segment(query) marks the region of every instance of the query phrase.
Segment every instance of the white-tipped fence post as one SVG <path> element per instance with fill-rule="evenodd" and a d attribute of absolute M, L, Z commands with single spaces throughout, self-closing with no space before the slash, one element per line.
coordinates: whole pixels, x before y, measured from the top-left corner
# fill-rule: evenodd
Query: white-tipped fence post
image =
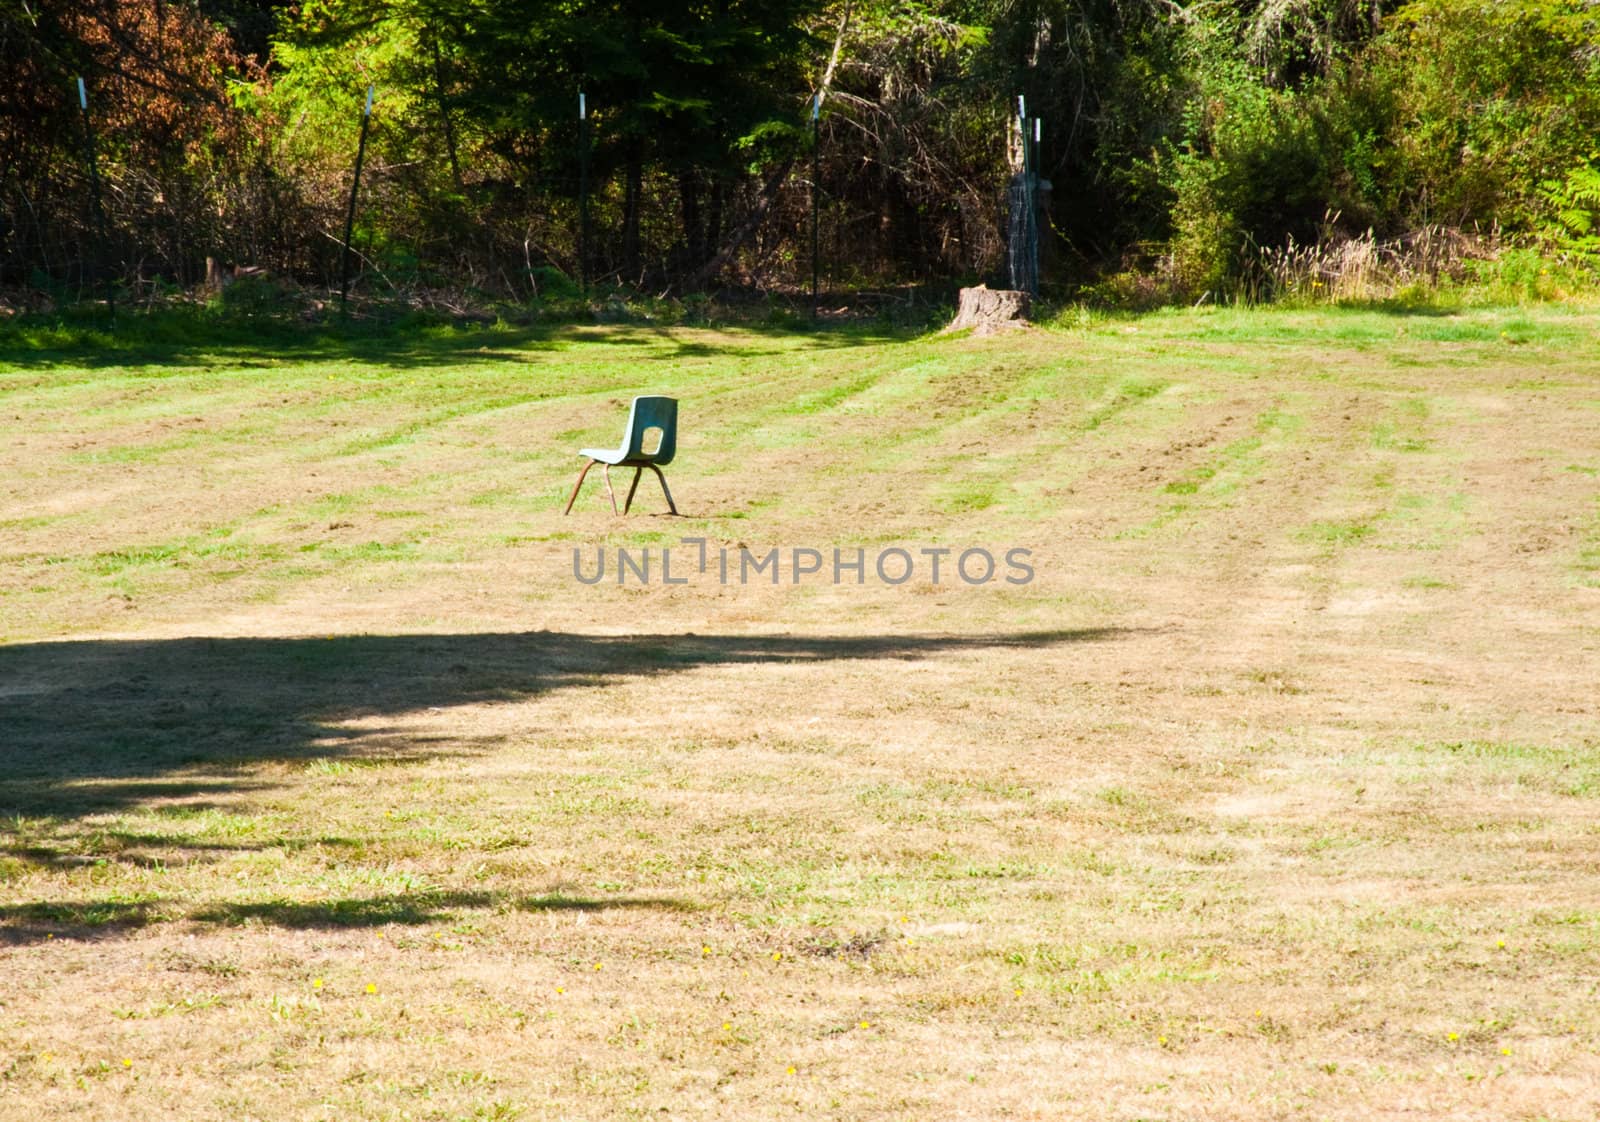
<path fill-rule="evenodd" d="M 820 187 L 820 108 L 821 94 L 820 89 L 813 97 L 811 117 L 813 136 L 811 200 L 812 204 L 812 320 L 816 320 L 819 315 L 820 240 L 819 229 Z"/>
<path fill-rule="evenodd" d="M 86 164 L 90 180 L 92 212 L 96 228 L 96 235 L 100 248 L 108 246 L 101 196 L 95 141 L 88 104 L 86 85 L 83 77 L 77 77 L 76 82 L 78 98 L 83 121 Z M 99 257 L 101 249 L 90 248 L 86 254 L 91 292 L 96 278 L 101 272 Z M 109 313 L 115 318 L 114 287 L 109 278 L 99 278 L 105 280 L 105 296 Z"/>

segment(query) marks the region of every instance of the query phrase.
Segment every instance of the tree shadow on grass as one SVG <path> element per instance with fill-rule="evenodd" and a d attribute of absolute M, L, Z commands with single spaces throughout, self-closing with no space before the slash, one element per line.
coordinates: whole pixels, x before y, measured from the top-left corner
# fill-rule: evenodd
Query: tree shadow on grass
<path fill-rule="evenodd" d="M 0 816 L 80 817 L 158 801 L 185 800 L 193 808 L 269 782 L 255 767 L 261 763 L 362 758 L 376 742 L 391 761 L 448 753 L 454 743 L 371 727 L 349 729 L 345 722 L 476 703 L 526 699 L 554 690 L 729 664 L 814 664 L 825 674 L 827 664 L 847 660 L 918 660 L 950 653 L 1021 648 L 1038 649 L 1114 639 L 1126 631 L 1103 628 L 980 635 L 847 637 L 654 635 L 604 636 L 549 632 L 436 635 L 351 635 L 322 638 L 206 638 L 45 642 L 0 646 Z"/>
<path fill-rule="evenodd" d="M 51 900 L 0 905 L 0 946 L 15 946 L 57 940 L 91 941 L 118 937 L 168 918 L 161 900 Z"/>
<path fill-rule="evenodd" d="M 677 898 L 653 896 L 582 897 L 561 892 L 522 896 L 491 892 L 425 891 L 387 895 L 306 901 L 273 900 L 205 904 L 187 911 L 171 899 L 49 901 L 0 905 L 0 946 L 57 941 L 98 941 L 121 937 L 154 924 L 181 921 L 199 925 L 231 927 L 261 925 L 299 930 L 334 930 L 379 927 L 404 927 L 456 922 L 472 912 L 595 912 L 623 909 L 649 909 L 679 912 L 694 912 L 694 906 Z"/>
<path fill-rule="evenodd" d="M 429 892 L 305 902 L 273 901 L 211 905 L 189 912 L 186 918 L 196 922 L 234 926 L 256 922 L 293 929 L 329 929 L 388 926 L 416 926 L 458 919 L 462 911 L 589 912 L 617 909 L 695 910 L 684 902 L 664 897 L 620 897 L 604 899 L 557 893 L 528 896 L 510 896 L 501 893 L 478 891 L 474 892 Z"/>
<path fill-rule="evenodd" d="M 1004 650 L 1036 651 L 1113 640 L 1130 632 L 1102 628 L 951 636 L 603 636 L 550 632 L 430 635 L 354 635 L 320 638 L 205 638 L 22 643 L 0 647 L 0 880 L 26 871 L 107 862 L 144 866 L 220 858 L 226 849 L 336 845 L 358 858 L 361 839 L 296 836 L 293 828 L 267 831 L 258 844 L 230 837 L 242 801 L 277 786 L 285 763 L 331 773 L 379 762 L 391 766 L 469 750 L 460 739 L 429 738 L 372 721 L 430 709 L 532 698 L 560 688 L 660 677 L 713 665 L 808 665 L 829 689 L 835 663 L 857 660 L 914 660 Z M 53 924 L 74 930 L 129 929 L 172 917 L 163 905 L 113 896 L 101 901 L 0 906 L 0 940 Z M 400 922 L 441 901 L 428 897 L 406 904 L 351 903 L 344 912 L 321 905 L 271 904 L 256 917 L 292 926 L 321 917 L 330 923 Z M 201 918 L 217 923 L 250 916 L 243 905 L 221 905 Z M 149 808 L 160 813 L 130 821 L 115 816 Z M 72 908 L 91 909 L 74 920 Z"/>
<path fill-rule="evenodd" d="M 254 322 L 157 315 L 122 320 L 116 331 L 85 325 L 57 329 L 10 327 L 0 333 L 0 369 L 147 367 L 219 366 L 233 368 L 270 367 L 279 362 L 342 362 L 398 368 L 422 368 L 523 360 L 531 353 L 561 350 L 589 342 L 659 348 L 663 359 L 725 355 L 779 354 L 785 348 L 759 349 L 760 340 L 800 339 L 812 349 L 850 348 L 904 338 L 908 335 L 855 324 L 801 329 L 761 324 L 692 330 L 720 336 L 723 341 L 683 337 L 685 329 L 646 324 L 539 324 L 514 327 L 412 323 L 343 327 L 272 320 Z"/>

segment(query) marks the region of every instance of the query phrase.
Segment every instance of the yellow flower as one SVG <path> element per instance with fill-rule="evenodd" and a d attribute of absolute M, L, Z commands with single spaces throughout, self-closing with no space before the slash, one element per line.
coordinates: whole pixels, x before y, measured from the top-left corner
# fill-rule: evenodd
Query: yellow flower
<path fill-rule="evenodd" d="M 365 992 L 369 994 L 377 994 L 377 986 L 373 983 L 368 982 L 365 987 Z"/>
<path fill-rule="evenodd" d="M 595 962 L 592 968 L 596 971 L 602 970 L 602 964 L 599 962 Z"/>
<path fill-rule="evenodd" d="M 1015 989 L 1015 996 L 1020 997 L 1023 995 L 1023 989 L 1019 987 Z"/>
<path fill-rule="evenodd" d="M 563 994 L 566 992 L 564 987 L 558 986 L 555 991 L 558 994 Z"/>
<path fill-rule="evenodd" d="M 1459 1034 L 1452 1031 L 1447 1034 L 1447 1040 L 1451 1042 L 1459 1041 Z"/>
<path fill-rule="evenodd" d="M 122 1061 L 124 1068 L 131 1068 L 133 1061 L 130 1059 L 126 1058 Z"/>
<path fill-rule="evenodd" d="M 731 1022 L 723 1022 L 722 1027 L 724 1031 L 729 1031 L 733 1028 Z"/>
<path fill-rule="evenodd" d="M 1511 1049 L 1508 1047 L 1503 1047 L 1501 1050 L 1501 1054 L 1507 1056 L 1511 1055 Z"/>
<path fill-rule="evenodd" d="M 859 1024 L 860 1029 L 866 1029 L 870 1028 L 870 1022 L 866 1020 L 862 1020 Z"/>
<path fill-rule="evenodd" d="M 1158 1036 L 1158 1044 L 1163 1047 L 1167 1045 L 1168 1041 L 1166 1036 L 1162 1035 L 1163 1036 Z"/>
<path fill-rule="evenodd" d="M 312 980 L 312 989 L 319 989 L 323 987 L 323 979 L 319 977 Z"/>
<path fill-rule="evenodd" d="M 787 1069 L 787 1074 L 792 1075 L 796 1074 L 796 1066 L 790 1065 Z"/>
<path fill-rule="evenodd" d="M 707 945 L 703 945 L 702 950 L 702 956 L 710 956 L 712 952 L 711 948 Z"/>

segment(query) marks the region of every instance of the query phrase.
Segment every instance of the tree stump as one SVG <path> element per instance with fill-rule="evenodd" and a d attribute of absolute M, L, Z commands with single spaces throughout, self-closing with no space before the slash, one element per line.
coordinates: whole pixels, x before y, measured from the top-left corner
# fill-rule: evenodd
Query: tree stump
<path fill-rule="evenodd" d="M 1031 303 L 1028 292 L 1013 290 L 992 290 L 981 286 L 960 289 L 958 312 L 955 318 L 944 330 L 953 331 L 972 328 L 977 335 L 985 335 L 1026 325 Z"/>

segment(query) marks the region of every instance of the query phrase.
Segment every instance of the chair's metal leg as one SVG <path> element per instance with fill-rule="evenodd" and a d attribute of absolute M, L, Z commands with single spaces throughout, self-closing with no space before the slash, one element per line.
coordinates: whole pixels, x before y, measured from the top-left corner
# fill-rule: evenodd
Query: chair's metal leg
<path fill-rule="evenodd" d="M 564 514 L 570 514 L 570 511 L 588 472 L 598 461 L 590 460 L 581 471 L 569 498 Z"/>
<path fill-rule="evenodd" d="M 614 516 L 618 513 L 615 499 L 615 495 L 609 477 L 609 464 L 605 464 L 603 468 L 603 472 L 607 493 L 610 500 Z"/>
<path fill-rule="evenodd" d="M 653 464 L 648 464 L 658 477 L 664 494 L 668 502 L 670 511 L 674 515 L 678 514 L 674 503 L 663 474 L 657 466 Z"/>
<path fill-rule="evenodd" d="M 637 486 L 642 475 L 642 467 L 636 466 L 636 471 L 635 476 L 632 482 L 624 505 L 623 512 L 625 516 L 630 510 Z"/>

